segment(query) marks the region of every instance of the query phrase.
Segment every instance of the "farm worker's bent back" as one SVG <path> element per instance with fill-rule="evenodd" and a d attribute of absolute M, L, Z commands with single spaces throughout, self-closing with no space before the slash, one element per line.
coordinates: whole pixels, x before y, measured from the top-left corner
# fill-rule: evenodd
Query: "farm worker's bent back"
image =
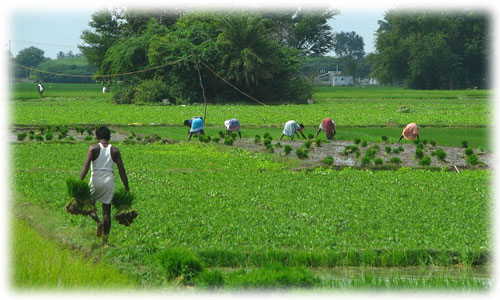
<path fill-rule="evenodd" d="M 324 118 L 320 124 L 315 139 L 318 136 L 321 130 L 324 130 L 328 139 L 333 139 L 336 133 L 336 129 L 334 121 L 329 118 Z"/>
<path fill-rule="evenodd" d="M 229 136 L 233 131 L 238 132 L 240 138 L 241 140 L 240 124 L 238 120 L 234 118 L 225 121 L 224 124 L 227 130 L 226 133 L 227 136 Z"/>
<path fill-rule="evenodd" d="M 304 127 L 304 125 L 303 124 L 299 124 L 295 121 L 294 120 L 290 120 L 285 123 L 284 129 L 280 137 L 280 142 L 285 135 L 288 136 L 293 139 L 297 131 L 299 131 L 303 138 L 306 139 L 305 135 L 303 134 L 302 130 Z"/>
<path fill-rule="evenodd" d="M 414 140 L 415 138 L 419 138 L 419 130 L 417 124 L 413 123 L 411 123 L 407 125 L 406 126 L 403 130 L 398 142 L 399 143 L 403 137 L 408 140 Z"/>

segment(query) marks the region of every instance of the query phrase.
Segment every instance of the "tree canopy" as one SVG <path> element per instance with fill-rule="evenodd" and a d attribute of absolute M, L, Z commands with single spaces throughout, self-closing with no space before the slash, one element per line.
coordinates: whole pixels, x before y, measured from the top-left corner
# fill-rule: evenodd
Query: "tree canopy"
<path fill-rule="evenodd" d="M 485 88 L 488 83 L 488 63 L 489 59 L 488 38 L 488 31 L 489 21 L 487 15 L 478 13 L 457 11 L 433 12 L 407 12 L 392 10 L 385 14 L 384 20 L 380 21 L 376 36 L 376 51 L 373 58 L 373 75 L 382 83 L 405 82 L 410 88 L 421 89 L 442 89 Z"/>

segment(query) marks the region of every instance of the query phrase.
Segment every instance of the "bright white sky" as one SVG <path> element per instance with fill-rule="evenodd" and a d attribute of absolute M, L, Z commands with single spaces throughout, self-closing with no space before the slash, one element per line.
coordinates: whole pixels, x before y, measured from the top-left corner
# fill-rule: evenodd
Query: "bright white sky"
<path fill-rule="evenodd" d="M 21 8 L 16 8 L 9 14 L 9 31 L 8 36 L 12 53 L 15 57 L 19 51 L 28 47 L 34 46 L 45 51 L 45 56 L 55 58 L 57 53 L 60 51 L 66 52 L 70 50 L 74 53 L 80 52 L 76 45 L 83 43 L 80 39 L 81 32 L 85 29 L 89 28 L 88 23 L 91 19 L 92 13 L 104 6 L 90 6 L 79 9 L 60 10 L 56 8 L 51 10 L 44 9 L 40 10 Z M 374 32 L 378 28 L 377 21 L 383 18 L 384 13 L 389 6 L 382 6 L 378 8 L 369 10 L 362 10 L 355 8 L 340 8 L 340 14 L 330 21 L 330 25 L 335 32 L 345 31 L 346 32 L 354 31 L 364 38 L 365 46 L 365 52 L 369 53 L 374 50 Z"/>

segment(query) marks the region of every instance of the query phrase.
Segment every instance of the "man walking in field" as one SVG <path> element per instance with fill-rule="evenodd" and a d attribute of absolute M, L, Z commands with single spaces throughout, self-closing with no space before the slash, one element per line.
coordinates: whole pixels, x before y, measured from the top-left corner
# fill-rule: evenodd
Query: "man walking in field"
<path fill-rule="evenodd" d="M 103 232 L 103 245 L 106 245 L 111 225 L 111 204 L 115 189 L 114 182 L 114 165 L 116 162 L 121 180 L 127 192 L 130 191 L 128 180 L 119 149 L 109 144 L 110 136 L 110 130 L 104 126 L 96 129 L 96 136 L 98 143 L 90 146 L 83 168 L 80 175 L 80 179 L 83 180 L 88 172 L 89 166 L 91 167 L 90 189 L 93 201 L 97 201 L 102 203 L 103 219 L 102 223 L 95 212 L 90 216 L 98 223 L 97 234 L 100 238 Z"/>
<path fill-rule="evenodd" d="M 43 97 L 43 93 L 45 89 L 44 86 L 43 86 L 41 81 L 39 81 L 38 84 L 38 92 L 41 99 Z"/>
<path fill-rule="evenodd" d="M 304 125 L 303 124 L 299 124 L 295 121 L 294 120 L 286 121 L 283 132 L 280 137 L 280 142 L 285 135 L 290 137 L 293 140 L 296 133 L 299 131 L 303 138 L 306 139 L 306 137 L 303 133 L 302 130 L 304 127 Z"/>
<path fill-rule="evenodd" d="M 317 132 L 315 138 L 317 138 L 321 130 L 324 130 L 328 139 L 334 139 L 335 133 L 336 135 L 336 130 L 334 121 L 328 118 L 324 118 L 320 124 Z"/>
<path fill-rule="evenodd" d="M 227 129 L 226 134 L 228 136 L 230 136 L 233 131 L 234 131 L 238 132 L 240 139 L 242 138 L 240 130 L 240 124 L 238 120 L 234 118 L 233 118 L 229 120 L 226 120 L 224 123 Z"/>
<path fill-rule="evenodd" d="M 190 127 L 188 141 L 190 141 L 193 134 L 196 136 L 201 135 L 199 134 L 204 135 L 204 126 L 202 117 L 197 116 L 190 119 L 191 120 L 185 120 L 183 124 L 189 127 Z"/>
<path fill-rule="evenodd" d="M 397 143 L 399 144 L 403 137 L 408 140 L 414 140 L 415 138 L 419 139 L 419 131 L 418 127 L 415 123 L 411 123 L 407 125 L 406 126 L 403 130 L 401 135 Z"/>

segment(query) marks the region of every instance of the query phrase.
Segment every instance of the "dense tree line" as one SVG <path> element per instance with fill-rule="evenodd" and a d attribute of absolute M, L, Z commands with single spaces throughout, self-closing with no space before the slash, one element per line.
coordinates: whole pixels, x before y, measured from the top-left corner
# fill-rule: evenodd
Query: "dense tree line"
<path fill-rule="evenodd" d="M 490 55 L 488 45 L 488 30 L 489 24 L 487 15 L 470 12 L 406 12 L 391 10 L 385 14 L 384 20 L 379 21 L 379 27 L 376 34 L 376 52 L 372 58 L 373 66 L 373 75 L 382 83 L 391 83 L 404 82 L 409 88 L 420 89 L 447 89 L 486 88 L 488 83 L 488 66 Z"/>
<path fill-rule="evenodd" d="M 88 63 L 86 58 L 81 54 L 75 54 L 71 51 L 65 52 L 59 51 L 55 60 L 45 57 L 44 51 L 35 47 L 29 47 L 20 51 L 15 58 L 10 58 L 15 64 L 12 69 L 12 74 L 15 80 L 22 80 L 39 81 L 59 83 L 85 83 L 96 82 L 92 77 L 95 71 Z M 82 75 L 86 77 L 63 76 L 50 73 L 78 75 Z M 47 72 L 40 72 L 19 66 L 24 66 L 34 69 L 46 71 Z"/>
<path fill-rule="evenodd" d="M 119 102 L 140 102 L 143 97 L 137 92 L 158 89 L 156 102 L 164 98 L 174 99 L 179 102 L 199 102 L 203 100 L 199 77 L 201 77 L 207 99 L 212 102 L 241 101 L 249 100 L 214 75 L 204 64 L 246 93 L 267 102 L 302 102 L 311 96 L 311 86 L 308 80 L 301 75 L 302 57 L 309 55 L 322 55 L 333 48 L 333 36 L 326 22 L 336 14 L 332 10 L 309 11 L 305 10 L 260 13 L 256 12 L 235 12 L 155 11 L 102 10 L 92 16 L 91 28 L 83 32 L 81 38 L 85 43 L 79 47 L 90 63 L 96 67 L 98 79 L 100 74 L 116 74 L 148 69 L 169 64 L 184 58 L 181 62 L 146 72 L 115 78 L 125 82 L 115 98 Z"/>

